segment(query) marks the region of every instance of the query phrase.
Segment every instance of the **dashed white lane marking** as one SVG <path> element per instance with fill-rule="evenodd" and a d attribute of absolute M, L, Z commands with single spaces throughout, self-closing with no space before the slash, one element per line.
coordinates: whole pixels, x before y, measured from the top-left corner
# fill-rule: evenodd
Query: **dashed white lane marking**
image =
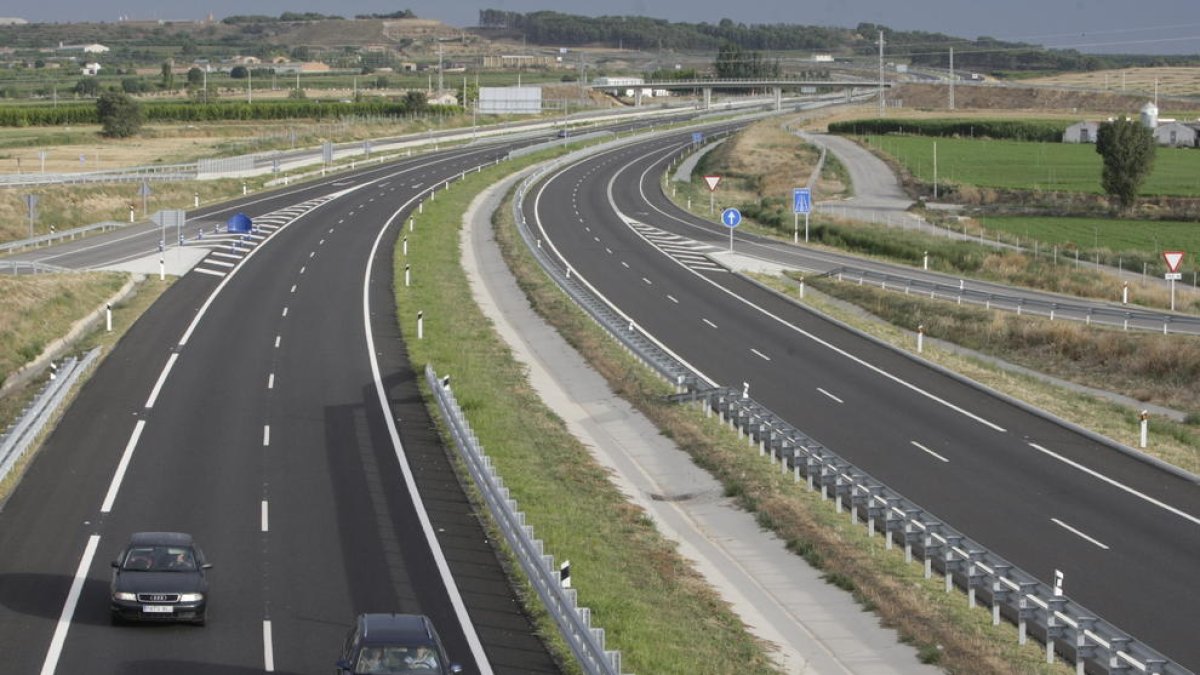
<path fill-rule="evenodd" d="M 318 244 L 320 246 L 324 244 L 325 243 L 325 239 L 321 239 Z"/>
<path fill-rule="evenodd" d="M 110 512 L 138 442 L 146 424 L 146 420 L 139 420 L 126 446 L 101 507 L 101 512 L 106 513 Z"/>
<path fill-rule="evenodd" d="M 1195 524 L 1200 525 L 1200 517 L 1194 516 L 1140 492 L 1113 479 L 1030 441 L 1029 446 L 1049 456 L 1097 478 L 1113 486 L 1145 501 L 1177 515 Z"/>
<path fill-rule="evenodd" d="M 311 251 L 309 256 L 311 260 L 315 255 L 315 251 Z"/>
<path fill-rule="evenodd" d="M 274 672 L 274 664 L 271 620 L 263 620 L 263 638 L 264 660 L 264 670 L 267 672 Z"/>
<path fill-rule="evenodd" d="M 269 508 L 267 499 L 261 502 L 261 532 L 265 533 L 269 531 L 269 517 L 268 519 Z"/>
<path fill-rule="evenodd" d="M 702 321 L 706 324 L 715 329 L 719 327 L 714 323 L 706 318 L 702 318 Z"/>
<path fill-rule="evenodd" d="M 943 462 L 948 463 L 949 460 L 944 457 L 921 444 L 916 441 L 911 441 L 912 445 L 934 457 L 939 460 Z"/>
<path fill-rule="evenodd" d="M 275 348 L 279 348 L 281 341 L 281 336 L 277 336 L 275 340 L 274 345 Z"/>
<path fill-rule="evenodd" d="M 666 297 L 672 302 L 678 304 L 679 302 L 676 298 L 669 294 Z"/>
<path fill-rule="evenodd" d="M 297 286 L 296 285 L 292 285 L 290 291 L 290 293 L 295 293 L 296 291 Z"/>
<path fill-rule="evenodd" d="M 265 447 L 270 445 L 270 425 L 264 425 L 263 432 L 263 438 L 262 445 Z"/>
<path fill-rule="evenodd" d="M 65 642 L 77 604 L 82 592 L 83 586 L 100 540 L 100 535 L 90 535 L 75 575 L 61 614 L 59 618 L 41 670 L 41 675 L 53 675 L 56 670 Z"/>
<path fill-rule="evenodd" d="M 621 262 L 622 266 L 623 266 L 628 269 L 630 267 L 628 263 L 624 261 Z"/>
<path fill-rule="evenodd" d="M 302 266 L 300 269 L 299 274 L 303 275 L 304 274 L 306 270 L 306 266 Z"/>
<path fill-rule="evenodd" d="M 282 316 L 285 317 L 288 315 L 288 308 L 286 307 L 284 307 L 282 311 Z"/>
<path fill-rule="evenodd" d="M 1069 531 L 1083 539 L 1104 550 L 1110 550 L 1109 546 L 1073 527 L 1069 525 L 1057 518 L 1051 518 L 1051 521 L 1063 528 Z"/>
<path fill-rule="evenodd" d="M 642 277 L 642 280 L 648 285 L 652 285 L 652 281 L 645 277 Z"/>
<path fill-rule="evenodd" d="M 170 372 L 178 358 L 178 352 L 172 353 L 162 371 L 145 405 L 146 408 L 152 408 Z"/>
<path fill-rule="evenodd" d="M 606 253 L 611 255 L 612 254 L 612 250 L 610 248 L 606 247 L 605 249 Z"/>
<path fill-rule="evenodd" d="M 752 348 L 749 350 L 756 355 L 766 361 L 771 361 L 770 357 L 756 349 Z"/>
<path fill-rule="evenodd" d="M 275 377 L 274 373 L 270 373 L 269 375 L 267 389 L 273 389 L 274 387 Z"/>
<path fill-rule="evenodd" d="M 844 404 L 844 401 L 838 397 L 827 391 L 822 388 L 818 387 L 817 391 L 829 398 L 840 404 Z"/>

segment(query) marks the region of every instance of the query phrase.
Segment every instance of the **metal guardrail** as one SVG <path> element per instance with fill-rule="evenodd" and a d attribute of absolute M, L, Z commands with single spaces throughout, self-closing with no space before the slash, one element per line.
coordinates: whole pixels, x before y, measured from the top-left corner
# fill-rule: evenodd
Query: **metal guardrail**
<path fill-rule="evenodd" d="M 0 274 L 22 275 L 25 274 L 44 274 L 77 273 L 84 271 L 56 266 L 34 261 L 12 261 L 0 260 Z"/>
<path fill-rule="evenodd" d="M 1017 624 L 1019 644 L 1025 644 L 1031 635 L 1045 644 L 1047 662 L 1052 662 L 1056 653 L 1075 663 L 1077 672 L 1120 673 L 1134 671 L 1157 675 L 1192 675 L 1190 671 L 1126 633 L 953 528 L 828 449 L 748 396 L 748 392 L 716 387 L 691 370 L 590 289 L 563 261 L 552 258 L 526 222 L 522 210 L 525 192 L 562 161 L 558 161 L 526 179 L 519 187 L 514 202 L 514 217 L 525 243 L 547 273 L 599 323 L 634 355 L 677 388 L 676 402 L 697 401 L 708 414 L 717 413 L 784 472 L 791 472 L 796 483 L 803 479 L 852 521 L 865 524 L 870 537 L 881 533 L 888 549 L 902 544 L 907 562 L 922 556 L 927 579 L 936 572 L 944 577 L 946 592 L 956 587 L 964 590 L 972 608 L 980 599 L 990 606 L 994 626 L 1003 618 Z"/>
<path fill-rule="evenodd" d="M 152 181 L 176 181 L 193 180 L 197 177 L 195 163 L 170 165 L 155 165 L 120 169 L 70 173 L 42 173 L 0 174 L 0 188 L 11 188 L 52 184 L 75 184 Z"/>
<path fill-rule="evenodd" d="M 533 527 L 525 524 L 525 514 L 521 512 L 473 432 L 448 383 L 441 380 L 428 363 L 425 370 L 426 378 L 458 449 L 478 489 L 483 496 L 494 519 L 538 594 L 578 661 L 583 671 L 589 675 L 621 675 L 621 652 L 605 650 L 605 629 L 591 626 L 591 609 L 578 606 L 576 590 L 562 587 L 559 570 L 553 556 L 545 553 L 543 542 L 534 537 Z"/>
<path fill-rule="evenodd" d="M 841 266 L 817 276 L 875 286 L 886 290 L 961 303 L 966 302 L 988 308 L 1015 312 L 1019 315 L 1030 314 L 1049 318 L 1081 321 L 1088 324 L 1096 323 L 1129 329 L 1151 330 L 1165 334 L 1172 332 L 1200 332 L 1200 316 L 1155 311 L 1147 308 L 1120 308 L 1061 301 L 1053 301 L 973 288 L 963 279 L 957 285 L 846 266 Z"/>
<path fill-rule="evenodd" d="M 99 355 L 101 349 L 97 347 L 88 352 L 81 360 L 73 357 L 64 361 L 55 376 L 46 383 L 43 388 L 30 405 L 0 439 L 0 481 L 5 479 L 17 461 L 40 435 L 51 417 L 61 406 L 67 394 L 79 377 Z"/>
<path fill-rule="evenodd" d="M 102 232 L 123 227 L 129 224 L 115 221 L 104 221 L 100 222 L 25 239 L 8 242 L 0 243 L 0 254 L 11 253 L 15 251 L 21 251 L 27 248 L 38 248 L 44 245 L 48 246 L 66 240 L 72 240 L 78 237 L 82 237 L 95 232 Z"/>

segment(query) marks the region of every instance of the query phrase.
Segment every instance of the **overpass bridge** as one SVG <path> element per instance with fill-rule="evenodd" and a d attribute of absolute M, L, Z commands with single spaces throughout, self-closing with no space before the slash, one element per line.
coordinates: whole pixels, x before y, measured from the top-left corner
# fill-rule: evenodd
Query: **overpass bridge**
<path fill-rule="evenodd" d="M 864 79 L 819 79 L 782 77 L 778 78 L 679 79 L 646 81 L 636 84 L 629 82 L 630 78 L 613 78 L 614 82 L 593 81 L 589 86 L 594 90 L 616 93 L 622 90 L 634 89 L 635 105 L 640 106 L 643 89 L 690 90 L 701 90 L 703 97 L 703 109 L 711 108 L 711 97 L 713 89 L 772 89 L 777 109 L 782 108 L 782 93 L 784 89 L 802 89 L 807 87 L 845 90 L 847 97 L 853 96 L 855 90 L 876 89 L 880 86 L 880 82 Z M 883 87 L 891 87 L 894 83 L 884 81 Z"/>

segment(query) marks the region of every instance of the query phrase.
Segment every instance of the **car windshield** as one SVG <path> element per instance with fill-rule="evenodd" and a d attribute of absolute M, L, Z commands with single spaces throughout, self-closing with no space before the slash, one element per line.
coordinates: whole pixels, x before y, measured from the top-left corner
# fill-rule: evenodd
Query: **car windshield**
<path fill-rule="evenodd" d="M 186 547 L 164 546 L 140 546 L 129 549 L 121 569 L 133 571 L 172 572 L 196 571 L 196 564 L 192 549 Z"/>
<path fill-rule="evenodd" d="M 361 650 L 354 672 L 359 675 L 386 675 L 404 673 L 434 673 L 439 671 L 440 664 L 436 653 L 433 649 L 423 646 L 412 647 L 400 646 L 368 646 Z"/>

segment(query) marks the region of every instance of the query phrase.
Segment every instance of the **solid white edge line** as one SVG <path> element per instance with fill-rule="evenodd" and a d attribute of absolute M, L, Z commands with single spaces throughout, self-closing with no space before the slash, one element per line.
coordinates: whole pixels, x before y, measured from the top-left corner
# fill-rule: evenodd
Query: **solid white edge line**
<path fill-rule="evenodd" d="M 367 346 L 367 351 L 381 413 L 386 425 L 409 494 L 413 502 L 422 531 L 427 541 L 445 588 L 471 650 L 480 675 L 492 675 L 493 671 L 466 608 L 426 511 L 403 447 L 382 380 L 370 320 L 370 282 L 374 261 L 384 236 L 400 213 L 418 199 L 419 195 L 401 205 L 385 223 L 380 230 L 370 251 L 365 269 L 362 294 L 363 324 Z"/>
<path fill-rule="evenodd" d="M 267 500 L 262 500 L 261 505 L 261 532 L 265 533 L 269 531 L 269 506 Z"/>
<path fill-rule="evenodd" d="M 170 356 L 159 376 L 144 407 L 149 408 L 153 407 L 170 372 L 179 356 L 178 352 L 173 352 Z"/>
<path fill-rule="evenodd" d="M 60 617 L 57 624 L 41 670 L 41 675 L 51 675 L 55 673 L 77 604 L 89 569 L 100 541 L 100 535 L 92 534 L 89 538 L 77 569 Z"/>
<path fill-rule="evenodd" d="M 947 463 L 949 462 L 949 460 L 918 442 L 916 441 L 910 441 L 911 444 L 921 450 L 941 461 Z"/>
<path fill-rule="evenodd" d="M 136 425 L 119 462 L 100 510 L 104 513 L 109 513 L 111 510 L 136 446 L 146 424 L 146 420 L 139 420 Z"/>
<path fill-rule="evenodd" d="M 264 662 L 264 670 L 267 672 L 274 672 L 274 659 L 273 650 L 272 629 L 270 620 L 263 620 L 263 640 Z"/>
<path fill-rule="evenodd" d="M 1029 446 L 1055 459 L 1067 464 L 1145 501 L 1177 515 L 1200 526 L 1200 517 L 1196 517 L 1127 486 L 1092 469 L 1037 444 L 1028 441 Z"/>
<path fill-rule="evenodd" d="M 1109 546 L 1073 527 L 1069 525 L 1057 518 L 1051 518 L 1051 521 L 1081 538 L 1104 550 L 1110 550 Z"/>
<path fill-rule="evenodd" d="M 817 391 L 840 404 L 844 404 L 843 400 L 827 391 L 822 388 L 818 387 Z"/>

